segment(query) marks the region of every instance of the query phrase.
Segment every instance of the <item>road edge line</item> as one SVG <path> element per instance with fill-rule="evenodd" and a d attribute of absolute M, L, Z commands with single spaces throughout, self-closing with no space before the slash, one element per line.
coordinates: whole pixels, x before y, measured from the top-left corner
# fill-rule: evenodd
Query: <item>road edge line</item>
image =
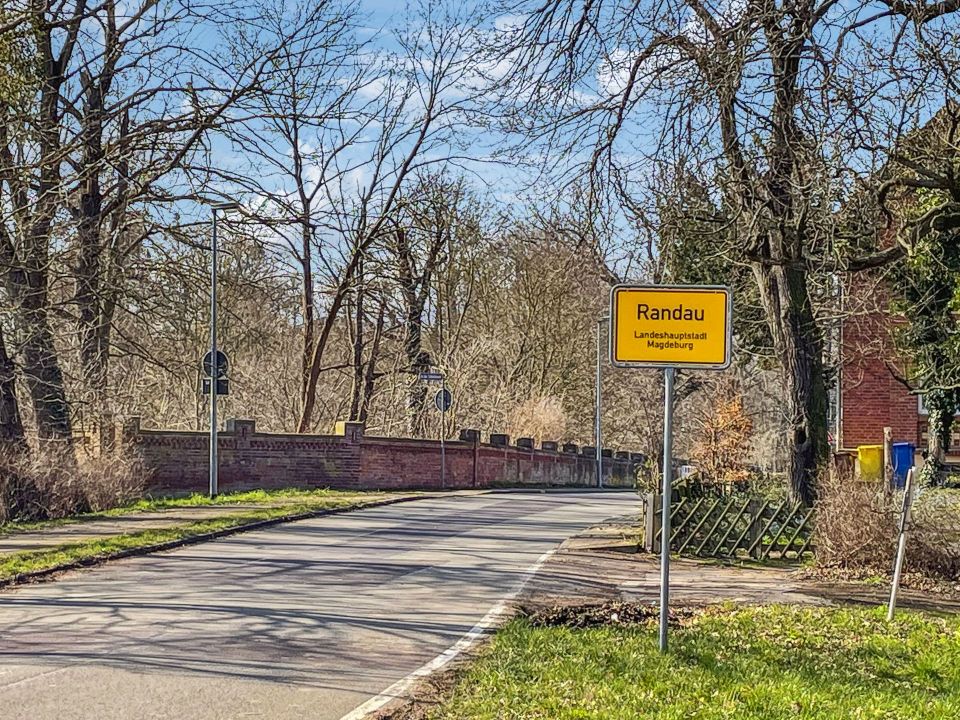
<path fill-rule="evenodd" d="M 368 700 L 340 718 L 340 720 L 365 720 L 392 702 L 401 698 L 420 680 L 433 674 L 473 647 L 493 630 L 497 629 L 512 613 L 510 605 L 519 595 L 548 559 L 557 552 L 559 545 L 542 554 L 524 573 L 520 581 L 512 591 L 502 598 L 466 633 L 455 643 L 430 661 L 390 686 L 376 696 Z"/>

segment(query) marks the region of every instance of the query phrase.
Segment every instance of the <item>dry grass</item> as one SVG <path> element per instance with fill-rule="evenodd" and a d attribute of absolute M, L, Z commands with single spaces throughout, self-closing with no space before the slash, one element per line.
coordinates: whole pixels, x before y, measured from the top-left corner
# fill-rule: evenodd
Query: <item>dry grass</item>
<path fill-rule="evenodd" d="M 510 414 L 508 418 L 506 431 L 513 437 L 532 437 L 538 444 L 545 440 L 559 440 L 565 437 L 568 418 L 562 404 L 558 399 L 548 396 L 534 396 L 519 404 Z"/>
<path fill-rule="evenodd" d="M 82 513 L 95 512 L 127 504 L 141 496 L 143 470 L 139 460 L 130 457 L 114 456 L 98 458 L 86 456 L 76 458 L 72 452 L 52 447 L 24 455 L 0 457 L 0 524 L 15 521 L 36 521 L 63 518 Z"/>
<path fill-rule="evenodd" d="M 879 483 L 856 481 L 850 474 L 835 472 L 824 474 L 819 486 L 816 521 L 817 564 L 822 567 L 885 574 L 891 571 L 898 531 L 901 495 L 885 491 Z M 960 578 L 960 495 L 957 491 L 928 489 L 920 493 L 915 502 L 906 555 L 906 570 L 934 578 L 953 580 Z"/>

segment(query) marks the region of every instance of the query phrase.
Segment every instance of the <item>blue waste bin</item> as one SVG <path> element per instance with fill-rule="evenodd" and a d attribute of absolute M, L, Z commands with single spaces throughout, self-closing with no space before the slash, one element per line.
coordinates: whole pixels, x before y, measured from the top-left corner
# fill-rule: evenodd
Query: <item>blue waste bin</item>
<path fill-rule="evenodd" d="M 892 460 L 893 464 L 893 483 L 895 488 L 904 488 L 908 471 L 914 464 L 915 448 L 914 444 L 906 442 L 895 442 L 892 446 L 893 456 Z"/>

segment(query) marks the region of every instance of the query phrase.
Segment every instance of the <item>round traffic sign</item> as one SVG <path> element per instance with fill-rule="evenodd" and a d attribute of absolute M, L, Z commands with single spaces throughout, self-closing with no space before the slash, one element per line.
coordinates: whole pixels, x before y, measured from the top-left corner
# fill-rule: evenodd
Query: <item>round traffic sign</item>
<path fill-rule="evenodd" d="M 226 377 L 229 363 L 226 355 L 221 351 L 217 349 L 216 376 L 217 379 Z M 213 377 L 212 354 L 208 351 L 205 355 L 202 361 L 203 374 L 207 377 Z"/>
<path fill-rule="evenodd" d="M 444 388 L 436 392 L 434 399 L 435 404 L 438 410 L 445 412 L 449 410 L 452 404 L 452 394 L 448 389 Z"/>

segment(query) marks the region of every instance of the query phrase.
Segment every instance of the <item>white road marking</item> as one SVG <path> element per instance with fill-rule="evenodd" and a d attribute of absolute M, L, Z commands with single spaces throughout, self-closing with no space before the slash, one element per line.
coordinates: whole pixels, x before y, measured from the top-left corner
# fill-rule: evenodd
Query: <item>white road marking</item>
<path fill-rule="evenodd" d="M 515 588 L 488 611 L 486 615 L 454 644 L 432 660 L 392 685 L 378 695 L 370 699 L 340 718 L 340 720 L 364 720 L 391 702 L 406 695 L 419 680 L 434 673 L 477 644 L 479 640 L 501 624 L 507 618 L 510 603 L 516 598 L 549 557 L 555 553 L 557 549 L 551 549 L 541 555 L 533 565 L 525 572 Z"/>
<path fill-rule="evenodd" d="M 51 675 L 63 672 L 68 670 L 72 667 L 78 667 L 78 665 L 67 666 L 45 671 L 8 683 L 0 684 L 3 689 L 7 689 L 45 678 Z"/>

